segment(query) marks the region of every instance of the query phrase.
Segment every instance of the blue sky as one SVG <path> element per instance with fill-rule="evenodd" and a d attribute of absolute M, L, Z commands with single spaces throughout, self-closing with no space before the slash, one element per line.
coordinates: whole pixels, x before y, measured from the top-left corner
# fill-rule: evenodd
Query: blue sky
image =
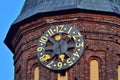
<path fill-rule="evenodd" d="M 19 14 L 21 10 L 25 0 L 1 0 L 0 5 L 0 80 L 14 80 L 14 68 L 13 59 L 13 55 L 12 53 L 3 42 L 10 27 L 12 23 L 16 18 Z"/>

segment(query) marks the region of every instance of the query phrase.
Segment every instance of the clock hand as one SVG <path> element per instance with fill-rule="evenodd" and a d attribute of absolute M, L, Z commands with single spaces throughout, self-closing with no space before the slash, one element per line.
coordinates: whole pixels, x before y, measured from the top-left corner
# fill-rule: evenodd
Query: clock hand
<path fill-rule="evenodd" d="M 44 56 L 41 60 L 41 61 L 45 62 L 50 59 L 50 55 L 47 54 L 45 55 Z"/>
<path fill-rule="evenodd" d="M 71 38 L 72 40 L 72 36 L 71 35 L 67 35 L 67 38 L 65 40 L 66 44 Z"/>
<path fill-rule="evenodd" d="M 67 35 L 67 36 L 70 40 L 72 37 L 71 35 Z"/>
<path fill-rule="evenodd" d="M 62 34 L 60 33 L 54 37 L 56 41 L 59 41 L 58 44 L 59 45 L 58 50 L 56 53 L 58 55 L 58 59 L 59 57 L 61 61 L 64 62 L 64 59 L 65 55 L 60 52 L 62 52 L 61 47 L 61 40 L 62 42 L 61 38 Z"/>
<path fill-rule="evenodd" d="M 64 54 L 60 54 L 59 57 L 60 58 L 63 63 L 65 59 L 65 55 Z"/>
<path fill-rule="evenodd" d="M 62 50 L 63 41 L 62 39 L 59 43 L 60 49 L 60 53 L 59 57 L 62 62 L 64 62 L 65 58 L 65 55 Z"/>

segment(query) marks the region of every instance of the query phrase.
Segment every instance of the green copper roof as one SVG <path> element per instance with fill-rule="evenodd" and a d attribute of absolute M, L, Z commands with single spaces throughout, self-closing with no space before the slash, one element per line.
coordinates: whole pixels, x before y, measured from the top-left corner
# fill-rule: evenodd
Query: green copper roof
<path fill-rule="evenodd" d="M 96 11 L 111 12 L 115 13 L 120 14 L 120 0 L 26 0 L 22 10 L 20 14 L 14 22 L 13 24 L 15 24 L 34 15 L 37 14 L 41 13 L 52 12 L 64 10 L 75 9 L 81 9 Z"/>

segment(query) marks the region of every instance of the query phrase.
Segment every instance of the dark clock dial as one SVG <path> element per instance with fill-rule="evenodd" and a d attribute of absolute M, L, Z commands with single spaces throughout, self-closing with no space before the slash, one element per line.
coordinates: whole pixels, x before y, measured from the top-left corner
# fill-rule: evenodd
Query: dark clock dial
<path fill-rule="evenodd" d="M 75 64 L 79 59 L 81 56 L 83 51 L 84 45 L 83 37 L 82 36 L 78 30 L 74 27 L 73 27 L 66 25 L 57 25 L 59 26 L 54 26 L 49 29 L 46 31 L 44 33 L 41 37 L 38 42 L 37 51 L 37 55 L 42 65 L 50 69 L 55 70 L 63 70 L 68 68 Z"/>

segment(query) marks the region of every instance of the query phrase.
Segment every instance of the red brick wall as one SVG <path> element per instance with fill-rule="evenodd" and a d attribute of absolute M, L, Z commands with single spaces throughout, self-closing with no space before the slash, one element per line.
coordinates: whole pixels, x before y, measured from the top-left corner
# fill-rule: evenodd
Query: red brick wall
<path fill-rule="evenodd" d="M 42 66 L 37 58 L 36 53 L 36 48 L 38 40 L 43 32 L 49 28 L 53 25 L 59 25 L 63 24 L 77 27 L 83 36 L 84 38 L 85 44 L 85 48 L 82 56 L 80 60 L 73 66 L 69 69 L 68 68 L 69 76 L 69 80 L 75 80 L 73 79 L 77 78 L 77 80 L 90 80 L 90 62 L 92 59 L 96 59 L 97 60 L 99 64 L 99 68 L 100 80 L 117 80 L 117 68 L 120 61 L 120 19 L 114 16 L 111 16 L 86 13 L 78 13 L 74 14 L 56 16 L 53 16 L 41 18 L 35 21 L 22 25 L 17 32 L 12 41 L 12 44 L 15 50 L 14 60 L 15 68 L 15 80 L 33 80 L 33 71 L 36 66 L 39 66 L 40 68 L 40 80 L 57 80 L 57 77 L 56 72 L 50 70 L 45 68 Z"/>

